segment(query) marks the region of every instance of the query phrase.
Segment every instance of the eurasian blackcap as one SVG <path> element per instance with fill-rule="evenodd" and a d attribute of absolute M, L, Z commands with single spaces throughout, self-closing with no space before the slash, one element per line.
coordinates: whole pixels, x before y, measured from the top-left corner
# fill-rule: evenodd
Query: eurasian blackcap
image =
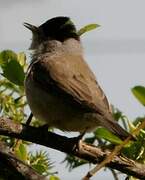
<path fill-rule="evenodd" d="M 34 116 L 48 124 L 50 127 L 54 127 L 64 131 L 74 131 L 81 132 L 87 131 L 87 132 L 95 130 L 97 126 L 102 126 L 106 128 L 114 134 L 123 139 L 131 135 L 126 131 L 114 120 L 106 97 L 99 85 L 93 73 L 87 64 L 84 59 L 82 46 L 80 40 L 80 38 L 74 25 L 69 17 L 54 17 L 38 27 L 25 23 L 24 24 L 27 28 L 31 30 L 33 35 L 31 47 L 33 50 L 32 60 L 27 72 L 25 83 L 26 96 L 31 110 Z"/>

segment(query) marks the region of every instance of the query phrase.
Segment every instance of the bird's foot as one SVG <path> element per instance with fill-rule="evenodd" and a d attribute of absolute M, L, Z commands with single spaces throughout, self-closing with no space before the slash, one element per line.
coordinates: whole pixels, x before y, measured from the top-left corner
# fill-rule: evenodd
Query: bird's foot
<path fill-rule="evenodd" d="M 78 136 L 74 138 L 75 143 L 74 148 L 73 150 L 76 151 L 78 151 L 82 149 L 82 140 L 86 132 L 86 130 Z"/>

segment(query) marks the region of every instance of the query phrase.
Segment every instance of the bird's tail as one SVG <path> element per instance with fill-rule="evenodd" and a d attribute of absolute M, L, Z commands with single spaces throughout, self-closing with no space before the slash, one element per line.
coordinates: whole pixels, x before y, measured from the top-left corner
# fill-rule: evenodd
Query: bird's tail
<path fill-rule="evenodd" d="M 133 136 L 128 132 L 121 127 L 117 122 L 117 121 L 111 119 L 110 121 L 110 119 L 106 119 L 105 123 L 103 124 L 105 128 L 106 128 L 121 139 L 124 140 L 129 136 L 131 136 L 131 140 L 136 140 L 134 136 Z"/>

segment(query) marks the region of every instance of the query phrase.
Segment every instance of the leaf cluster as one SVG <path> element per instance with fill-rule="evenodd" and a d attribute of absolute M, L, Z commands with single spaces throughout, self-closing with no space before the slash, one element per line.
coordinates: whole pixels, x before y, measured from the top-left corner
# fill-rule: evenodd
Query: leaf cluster
<path fill-rule="evenodd" d="M 27 68 L 26 55 L 22 52 L 21 52 L 17 54 L 14 52 L 10 50 L 5 50 L 0 53 L 0 73 L 1 71 L 0 80 L 0 115 L 6 117 L 8 117 L 19 123 L 25 123 L 28 117 L 28 107 L 24 91 L 24 86 L 25 72 Z M 12 150 L 15 155 L 21 160 L 24 161 L 30 165 L 38 172 L 41 174 L 47 175 L 51 175 L 55 174 L 51 172 L 52 166 L 52 164 L 49 159 L 49 155 L 44 151 L 40 150 L 33 154 L 31 148 L 29 148 L 30 144 L 32 144 L 21 140 L 17 140 L 13 138 L 2 136 L 0 136 L 0 141 L 4 141 Z M 34 117 L 33 121 L 33 125 L 38 125 L 39 123 Z M 54 177 L 56 176 L 51 176 L 51 180 L 53 177 L 56 178 Z"/>

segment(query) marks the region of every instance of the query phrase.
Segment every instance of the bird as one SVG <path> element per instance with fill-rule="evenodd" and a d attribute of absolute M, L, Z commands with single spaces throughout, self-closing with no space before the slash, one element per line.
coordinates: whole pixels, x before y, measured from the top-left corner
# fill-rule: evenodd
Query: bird
<path fill-rule="evenodd" d="M 32 41 L 30 48 L 32 51 L 32 55 L 31 62 L 28 68 L 24 84 L 27 101 L 34 116 L 41 121 L 45 123 L 50 127 L 56 128 L 66 132 L 77 132 L 81 133 L 86 132 L 93 132 L 98 127 L 103 127 L 109 130 L 109 131 L 123 140 L 132 135 L 121 127 L 114 119 L 108 100 L 101 87 L 100 87 L 94 74 L 85 60 L 80 36 L 74 24 L 70 18 L 66 16 L 57 16 L 48 20 L 39 26 L 36 26 L 28 23 L 24 23 L 24 26 L 32 31 Z"/>

